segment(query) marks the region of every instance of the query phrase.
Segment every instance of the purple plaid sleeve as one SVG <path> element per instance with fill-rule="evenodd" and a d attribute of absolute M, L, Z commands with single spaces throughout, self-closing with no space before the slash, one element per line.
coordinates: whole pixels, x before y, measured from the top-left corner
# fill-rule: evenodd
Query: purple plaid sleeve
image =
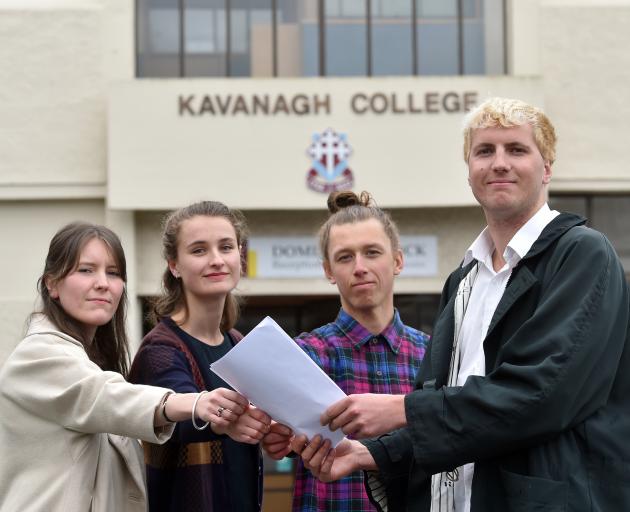
<path fill-rule="evenodd" d="M 425 333 L 403 325 L 396 310 L 392 323 L 379 335 L 373 335 L 341 309 L 336 320 L 309 333 L 303 333 L 295 340 L 300 346 L 339 386 L 346 394 L 371 393 L 405 394 L 413 390 L 415 378 L 425 351 L 429 338 Z M 322 483 L 306 470 L 298 458 L 293 501 L 293 512 L 350 512 L 375 511 L 374 506 L 370 503 L 364 488 L 363 472 L 358 472 L 336 482 Z"/>

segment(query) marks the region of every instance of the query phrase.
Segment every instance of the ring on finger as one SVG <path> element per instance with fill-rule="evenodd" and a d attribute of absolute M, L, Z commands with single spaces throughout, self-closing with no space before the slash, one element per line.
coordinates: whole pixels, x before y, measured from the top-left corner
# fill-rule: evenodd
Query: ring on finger
<path fill-rule="evenodd" d="M 223 408 L 225 407 L 219 406 L 217 410 L 216 414 L 218 417 L 222 417 L 223 412 L 227 409 Z"/>

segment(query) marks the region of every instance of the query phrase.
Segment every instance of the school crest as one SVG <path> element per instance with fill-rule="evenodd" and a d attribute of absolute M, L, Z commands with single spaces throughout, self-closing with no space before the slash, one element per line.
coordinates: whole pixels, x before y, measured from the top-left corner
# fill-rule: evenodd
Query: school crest
<path fill-rule="evenodd" d="M 312 142 L 307 151 L 307 155 L 312 159 L 310 168 L 307 174 L 307 186 L 314 191 L 326 193 L 351 189 L 354 181 L 352 172 L 348 166 L 348 159 L 352 153 L 352 149 L 348 143 L 346 134 L 337 133 L 329 127 L 324 132 L 313 134 Z"/>

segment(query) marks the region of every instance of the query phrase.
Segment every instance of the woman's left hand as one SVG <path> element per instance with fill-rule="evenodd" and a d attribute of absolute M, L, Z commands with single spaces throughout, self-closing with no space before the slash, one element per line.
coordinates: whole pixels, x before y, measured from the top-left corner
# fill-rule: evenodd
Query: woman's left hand
<path fill-rule="evenodd" d="M 246 411 L 227 427 L 225 433 L 235 441 L 243 443 L 254 444 L 259 442 L 269 430 L 271 422 L 271 417 L 263 411 L 250 404 Z"/>

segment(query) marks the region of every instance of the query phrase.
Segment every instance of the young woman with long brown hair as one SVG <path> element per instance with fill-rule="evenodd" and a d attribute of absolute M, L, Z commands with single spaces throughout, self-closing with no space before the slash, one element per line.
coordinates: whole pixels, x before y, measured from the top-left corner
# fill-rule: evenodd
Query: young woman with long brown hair
<path fill-rule="evenodd" d="M 145 338 L 132 366 L 131 379 L 135 382 L 168 387 L 182 393 L 207 392 L 216 405 L 215 419 L 232 415 L 230 404 L 224 399 L 227 393 L 234 393 L 227 384 L 210 370 L 210 364 L 227 353 L 242 336 L 233 328 L 238 316 L 238 302 L 233 292 L 241 277 L 241 247 L 246 235 L 245 221 L 240 213 L 214 201 L 205 201 L 187 206 L 170 214 L 164 222 L 162 242 L 166 266 L 163 278 L 163 295 L 155 302 L 154 312 L 157 324 Z M 202 510 L 210 512 L 256 512 L 260 510 L 262 495 L 262 473 L 260 451 L 257 443 L 268 430 L 272 418 L 250 405 L 244 413 L 227 427 L 212 420 L 208 428 L 189 422 L 179 424 L 171 440 L 163 445 L 145 443 L 145 455 L 151 512 L 163 511 Z"/>
<path fill-rule="evenodd" d="M 127 335 L 124 328 L 126 305 L 126 266 L 124 253 L 118 237 L 107 227 L 81 222 L 67 225 L 58 231 L 51 241 L 43 273 L 38 283 L 41 308 L 31 316 L 27 334 L 0 369 L 0 510 L 8 512 L 31 510 L 61 510 L 69 512 L 145 511 L 147 503 L 141 450 L 136 438 L 155 443 L 164 443 L 173 432 L 173 422 L 188 419 L 193 415 L 204 421 L 214 417 L 215 407 L 209 396 L 198 393 L 173 394 L 169 388 L 133 385 L 125 381 L 128 365 Z M 220 419 L 225 427 L 245 410 L 247 400 L 231 390 L 230 407 L 234 414 Z"/>

